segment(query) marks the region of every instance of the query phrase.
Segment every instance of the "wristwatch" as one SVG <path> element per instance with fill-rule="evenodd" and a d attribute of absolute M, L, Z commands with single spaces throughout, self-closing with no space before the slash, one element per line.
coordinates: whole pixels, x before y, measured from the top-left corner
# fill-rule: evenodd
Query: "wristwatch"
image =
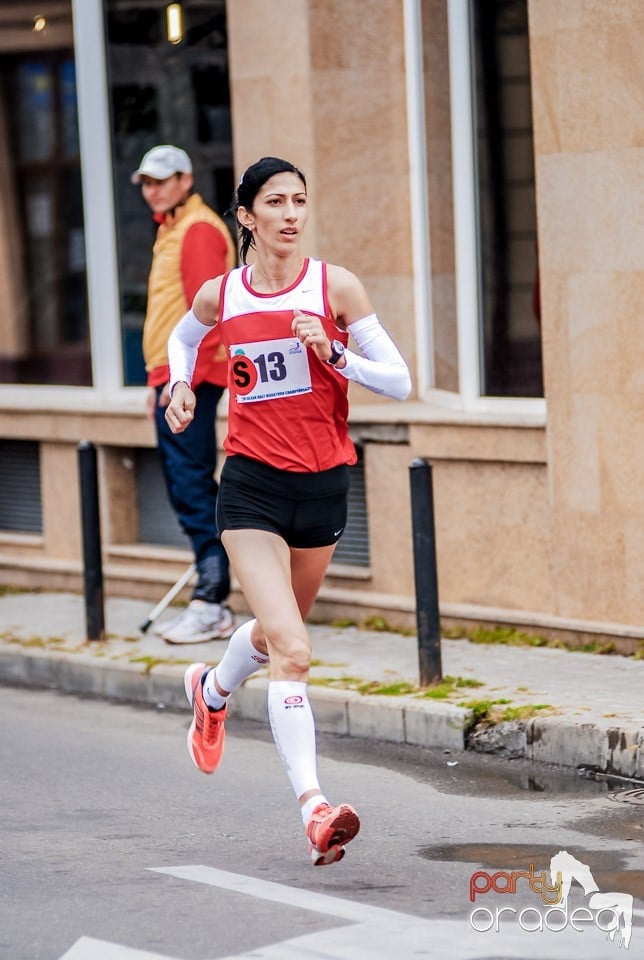
<path fill-rule="evenodd" d="M 330 342 L 331 350 L 331 357 L 325 362 L 335 367 L 345 352 L 345 346 L 338 340 L 335 339 Z"/>

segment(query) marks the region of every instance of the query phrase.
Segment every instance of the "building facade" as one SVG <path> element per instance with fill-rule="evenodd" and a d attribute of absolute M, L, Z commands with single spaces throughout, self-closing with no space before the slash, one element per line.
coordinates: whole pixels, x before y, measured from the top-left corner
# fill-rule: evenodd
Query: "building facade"
<path fill-rule="evenodd" d="M 362 278 L 381 317 L 410 363 L 415 391 L 404 404 L 382 401 L 352 385 L 351 431 L 361 456 L 352 478 L 351 519 L 314 614 L 364 620 L 376 613 L 392 625 L 413 625 L 415 605 L 409 466 L 419 456 L 432 463 L 441 613 L 449 621 L 517 624 L 533 630 L 637 643 L 644 634 L 644 346 L 640 316 L 644 281 L 642 193 L 644 109 L 637 82 L 644 41 L 644 11 L 638 0 L 327 0 L 196 0 L 170 5 L 160 0 L 42 0 L 0 0 L 0 581 L 19 585 L 79 589 L 82 581 L 77 444 L 86 439 L 98 445 L 104 568 L 108 593 L 158 598 L 185 568 L 190 556 L 165 501 L 144 404 L 140 338 L 153 227 L 129 175 L 150 145 L 169 141 L 185 147 L 194 159 L 197 188 L 223 214 L 240 172 L 263 154 L 285 156 L 306 172 L 312 204 L 307 253 L 348 267 Z"/>

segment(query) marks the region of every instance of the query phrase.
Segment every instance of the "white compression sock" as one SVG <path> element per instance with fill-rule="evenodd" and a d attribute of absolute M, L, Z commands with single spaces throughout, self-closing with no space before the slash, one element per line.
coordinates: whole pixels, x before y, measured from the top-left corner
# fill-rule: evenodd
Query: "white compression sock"
<path fill-rule="evenodd" d="M 220 709 L 225 705 L 227 698 L 220 695 L 215 686 L 215 678 L 221 688 L 231 693 L 240 686 L 243 681 L 269 662 L 269 657 L 256 650 L 251 641 L 251 633 L 256 620 L 250 620 L 238 627 L 231 636 L 222 659 L 218 666 L 207 674 L 203 689 L 204 699 L 207 705 L 214 709 Z"/>
<path fill-rule="evenodd" d="M 314 809 L 321 804 L 328 804 L 328 802 L 322 794 L 317 794 L 305 802 L 300 808 L 303 822 L 305 828 L 307 827 Z"/>
<path fill-rule="evenodd" d="M 313 716 L 307 694 L 307 686 L 306 682 L 290 681 L 270 681 L 268 693 L 268 710 L 274 740 L 296 796 L 298 797 L 311 790 L 321 793 L 317 777 L 315 726 Z"/>

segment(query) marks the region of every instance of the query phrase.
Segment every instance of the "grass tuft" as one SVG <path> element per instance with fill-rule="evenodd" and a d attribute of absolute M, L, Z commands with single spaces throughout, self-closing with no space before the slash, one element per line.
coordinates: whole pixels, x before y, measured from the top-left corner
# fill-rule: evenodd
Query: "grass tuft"
<path fill-rule="evenodd" d="M 362 623 L 363 629 L 381 632 L 391 632 L 391 628 L 385 618 L 375 615 L 365 619 Z"/>
<path fill-rule="evenodd" d="M 551 709 L 551 705 L 547 704 L 531 704 L 512 707 L 507 707 L 502 713 L 499 719 L 503 721 L 523 720 L 532 718 L 540 712 L 547 709 Z"/>
<path fill-rule="evenodd" d="M 445 699 L 455 693 L 457 689 L 466 688 L 474 688 L 483 686 L 483 683 L 473 678 L 468 678 L 459 676 L 455 677 L 447 675 L 441 681 L 427 689 L 422 693 L 422 697 L 434 699 Z"/>
<path fill-rule="evenodd" d="M 142 655 L 137 657 L 131 657 L 128 662 L 135 664 L 140 663 L 145 666 L 145 672 L 149 672 L 156 666 L 166 664 L 174 665 L 177 662 L 173 660 L 156 657 L 152 655 Z"/>
<path fill-rule="evenodd" d="M 383 696 L 401 696 L 417 692 L 418 688 L 408 682 L 402 681 L 395 683 L 385 683 L 378 681 L 372 681 L 361 685 L 357 688 L 360 693 L 370 695 L 376 694 Z"/>

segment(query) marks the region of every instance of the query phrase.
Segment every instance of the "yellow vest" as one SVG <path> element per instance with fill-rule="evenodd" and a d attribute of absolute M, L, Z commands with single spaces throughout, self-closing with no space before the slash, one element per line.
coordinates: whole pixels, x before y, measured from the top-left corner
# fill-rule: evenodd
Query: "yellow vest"
<path fill-rule="evenodd" d="M 235 266 L 236 258 L 235 249 L 227 227 L 221 218 L 205 204 L 198 194 L 192 194 L 182 207 L 177 208 L 174 221 L 169 224 L 160 224 L 153 248 L 153 257 L 148 283 L 147 309 L 143 330 L 143 351 L 147 372 L 167 364 L 167 341 L 172 330 L 191 305 L 186 302 L 181 275 L 181 251 L 185 234 L 192 225 L 199 222 L 209 223 L 221 231 L 227 242 L 226 271 Z"/>

